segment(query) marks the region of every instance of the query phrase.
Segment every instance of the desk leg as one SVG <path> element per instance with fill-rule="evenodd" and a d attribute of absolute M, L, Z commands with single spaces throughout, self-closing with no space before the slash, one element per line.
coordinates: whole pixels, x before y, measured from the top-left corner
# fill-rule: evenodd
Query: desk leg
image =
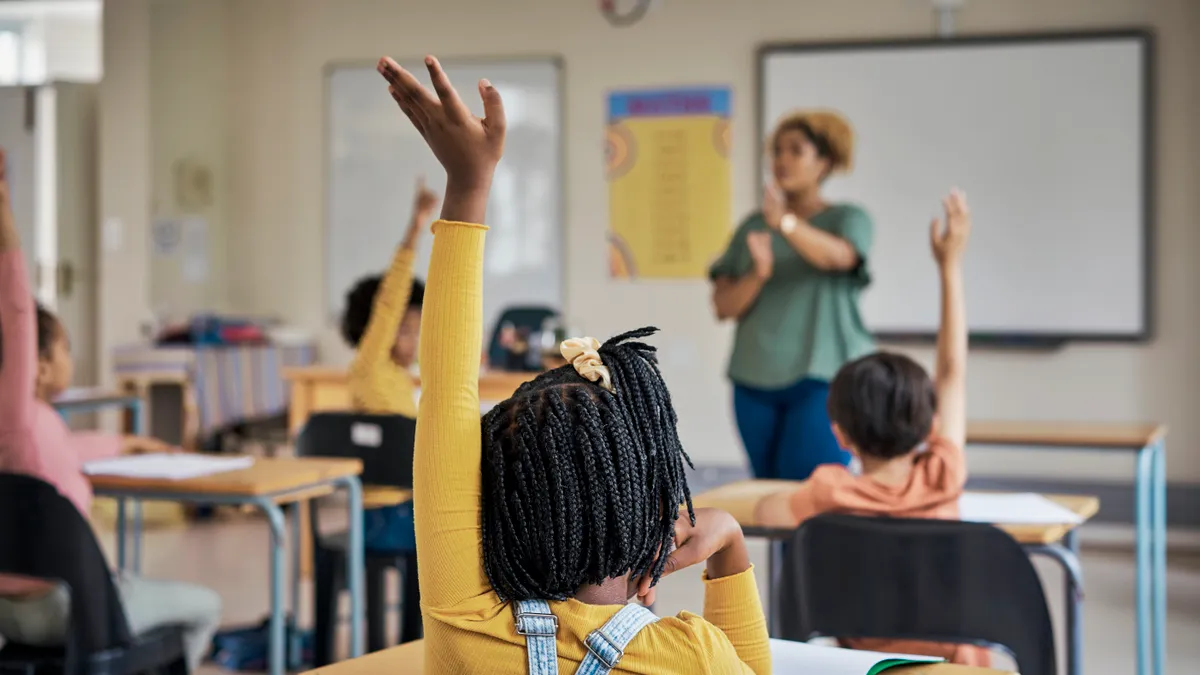
<path fill-rule="evenodd" d="M 1078 540 L 1076 531 L 1072 530 L 1064 538 L 1061 544 L 1030 546 L 1026 548 L 1027 553 L 1042 555 L 1054 559 L 1064 571 L 1066 598 L 1065 608 L 1066 656 L 1066 675 L 1082 675 L 1082 647 L 1083 643 L 1082 618 L 1083 585 L 1082 568 L 1078 555 Z"/>
<path fill-rule="evenodd" d="M 116 498 L 117 506 L 116 535 L 117 559 L 117 570 L 121 572 L 125 571 L 126 567 L 126 500 L 122 497 Z"/>
<path fill-rule="evenodd" d="M 1152 639 L 1152 675 L 1162 675 L 1165 665 L 1167 623 L 1166 618 L 1166 536 L 1166 470 L 1165 441 L 1160 440 L 1154 447 L 1154 471 L 1152 479 L 1153 498 L 1152 523 L 1154 534 L 1151 553 L 1152 565 L 1151 571 L 1153 596 Z"/>
<path fill-rule="evenodd" d="M 363 626 L 364 548 L 362 488 L 360 480 L 356 475 L 341 479 L 347 490 L 349 516 L 347 554 L 347 581 L 350 598 L 350 653 L 352 658 L 363 655 L 363 643 L 362 638 Z"/>
<path fill-rule="evenodd" d="M 132 503 L 133 514 L 132 533 L 132 556 L 131 567 L 134 574 L 141 574 L 142 535 L 143 517 L 142 501 L 134 499 Z M 136 435 L 146 435 L 147 432 L 142 402 L 139 398 L 128 404 L 131 417 L 131 425 Z"/>
<path fill-rule="evenodd" d="M 779 635 L 780 597 L 779 593 L 781 576 L 783 569 L 783 563 L 785 540 L 768 538 L 768 553 L 766 574 L 769 586 L 769 601 L 767 617 L 768 636 L 775 637 Z"/>
<path fill-rule="evenodd" d="M 268 656 L 268 674 L 273 675 L 282 675 L 286 672 L 285 625 L 283 603 L 285 592 L 285 571 L 284 548 L 286 541 L 286 526 L 281 507 L 270 498 L 259 498 L 255 503 L 267 516 L 271 531 L 270 582 L 270 602 Z"/>
<path fill-rule="evenodd" d="M 299 503 L 292 503 L 290 510 L 292 532 L 290 539 L 291 555 L 290 604 L 291 622 L 298 630 L 300 622 L 301 549 L 300 544 L 301 523 Z M 300 641 L 289 639 L 289 663 L 295 667 L 301 667 L 303 656 Z"/>
<path fill-rule="evenodd" d="M 1152 521 L 1154 460 L 1155 446 L 1147 446 L 1138 452 L 1135 476 L 1135 540 L 1136 576 L 1136 675 L 1149 675 L 1152 668 L 1148 663 L 1150 656 L 1152 605 L 1152 551 L 1154 535 Z"/>

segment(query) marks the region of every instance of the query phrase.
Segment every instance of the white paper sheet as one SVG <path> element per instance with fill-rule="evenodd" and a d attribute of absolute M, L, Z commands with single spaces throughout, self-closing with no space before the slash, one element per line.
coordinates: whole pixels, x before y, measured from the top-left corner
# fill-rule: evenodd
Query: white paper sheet
<path fill-rule="evenodd" d="M 846 649 L 773 639 L 770 643 L 774 675 L 866 675 L 884 670 L 883 664 L 888 661 L 898 661 L 892 667 L 912 663 L 932 663 L 944 660 L 935 657 L 892 654 Z"/>
<path fill-rule="evenodd" d="M 1083 521 L 1077 514 L 1039 494 L 1031 493 L 965 493 L 959 498 L 960 520 L 998 524 L 1077 524 Z"/>
<path fill-rule="evenodd" d="M 182 480 L 242 469 L 252 466 L 254 462 L 254 457 L 218 457 L 190 454 L 145 454 L 88 462 L 83 465 L 83 472 L 88 475 L 102 475 L 152 479 Z"/>

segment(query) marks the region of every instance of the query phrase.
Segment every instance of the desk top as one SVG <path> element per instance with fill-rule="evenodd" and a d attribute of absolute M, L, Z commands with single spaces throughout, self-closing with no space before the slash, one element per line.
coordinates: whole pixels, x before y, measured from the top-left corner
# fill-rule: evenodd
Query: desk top
<path fill-rule="evenodd" d="M 779 491 L 793 488 L 799 483 L 794 481 L 746 480 L 727 484 L 692 497 L 695 507 L 713 507 L 728 511 L 744 528 L 762 530 L 780 534 L 791 533 L 794 529 L 760 527 L 755 520 L 755 510 L 760 500 Z M 994 524 L 1022 544 L 1049 544 L 1057 542 L 1075 526 L 1069 524 L 1053 525 L 1007 524 Z M 1073 511 L 1085 521 L 1095 515 L 1099 509 L 1099 501 L 1097 497 L 1069 495 L 1044 495 L 1049 499 Z"/>
<path fill-rule="evenodd" d="M 251 467 L 183 480 L 152 479 L 117 476 L 88 476 L 93 488 L 98 492 L 118 492 L 131 495 L 139 493 L 176 494 L 204 494 L 254 497 L 301 489 L 339 478 L 361 474 L 362 462 L 356 459 L 298 458 L 280 458 L 276 459 L 258 458 Z"/>
<path fill-rule="evenodd" d="M 424 675 L 424 652 L 423 641 L 414 641 L 400 646 L 384 650 L 310 671 L 303 675 L 375 675 L 386 672 L 390 675 Z M 886 673 L 898 675 L 999 675 L 1002 671 L 940 663 L 935 664 L 922 664 L 888 669 Z"/>
<path fill-rule="evenodd" d="M 101 387 L 74 387 L 68 389 L 55 399 L 52 405 L 56 408 L 69 408 L 75 406 L 89 406 L 105 404 L 121 404 L 139 400 L 138 396 L 130 393 Z"/>
<path fill-rule="evenodd" d="M 1139 449 L 1160 441 L 1167 434 L 1167 426 L 1156 423 L 1106 423 L 976 420 L 968 423 L 967 444 L 1039 446 L 1121 449 Z"/>

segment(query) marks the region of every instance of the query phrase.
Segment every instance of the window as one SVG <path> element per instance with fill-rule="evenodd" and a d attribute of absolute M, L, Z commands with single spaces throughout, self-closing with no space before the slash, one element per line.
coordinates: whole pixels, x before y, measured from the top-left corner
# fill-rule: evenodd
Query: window
<path fill-rule="evenodd" d="M 23 24 L 15 22 L 0 22 L 0 85 L 13 85 L 22 83 L 23 61 Z"/>

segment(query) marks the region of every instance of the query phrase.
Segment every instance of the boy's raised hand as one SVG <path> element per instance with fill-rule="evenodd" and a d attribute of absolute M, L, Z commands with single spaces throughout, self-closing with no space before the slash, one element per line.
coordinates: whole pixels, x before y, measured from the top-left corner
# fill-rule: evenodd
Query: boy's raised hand
<path fill-rule="evenodd" d="M 959 262 L 965 249 L 971 226 L 971 217 L 965 194 L 956 187 L 943 201 L 944 220 L 936 218 L 932 219 L 930 236 L 932 252 L 939 265 L 943 267 L 950 263 Z"/>
<path fill-rule="evenodd" d="M 411 74 L 389 57 L 380 59 L 378 70 L 389 83 L 389 93 L 425 140 L 447 173 L 447 193 L 442 218 L 481 222 L 483 213 L 471 219 L 455 212 L 452 218 L 446 213 L 453 206 L 462 206 L 461 202 L 468 196 L 475 198 L 482 194 L 485 202 L 495 167 L 502 156 L 505 136 L 505 115 L 500 95 L 487 80 L 481 80 L 477 86 L 484 105 L 485 118 L 475 117 L 463 102 L 435 57 L 428 56 L 425 60 L 436 94 L 428 90 Z"/>

